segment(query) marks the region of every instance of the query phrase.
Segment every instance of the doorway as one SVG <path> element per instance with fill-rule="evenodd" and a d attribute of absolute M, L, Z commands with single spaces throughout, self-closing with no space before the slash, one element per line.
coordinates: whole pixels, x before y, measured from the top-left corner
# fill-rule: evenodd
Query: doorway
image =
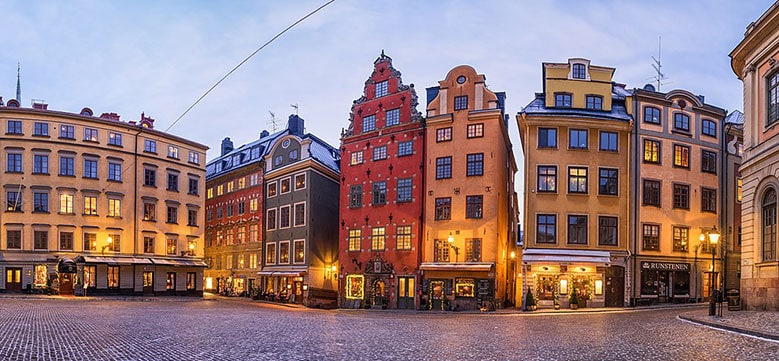
<path fill-rule="evenodd" d="M 73 295 L 73 280 L 74 274 L 70 273 L 60 273 L 59 286 L 59 294 L 64 295 Z"/>
<path fill-rule="evenodd" d="M 414 309 L 414 298 L 415 282 L 413 277 L 398 277 L 398 302 L 397 309 Z"/>
<path fill-rule="evenodd" d="M 13 292 L 20 293 L 22 290 L 21 280 L 21 276 L 22 268 L 6 268 L 6 292 Z"/>
<path fill-rule="evenodd" d="M 444 310 L 444 281 L 430 281 L 430 289 L 431 309 L 436 310 Z"/>
<path fill-rule="evenodd" d="M 385 282 L 381 279 L 377 279 L 373 282 L 372 289 L 373 301 L 372 305 L 376 307 L 381 307 L 385 308 Z"/>
<path fill-rule="evenodd" d="M 605 307 L 624 307 L 624 268 L 617 266 L 606 267 Z"/>
<path fill-rule="evenodd" d="M 145 296 L 149 296 L 154 295 L 154 272 L 150 271 L 144 271 L 143 274 L 143 295 Z"/>

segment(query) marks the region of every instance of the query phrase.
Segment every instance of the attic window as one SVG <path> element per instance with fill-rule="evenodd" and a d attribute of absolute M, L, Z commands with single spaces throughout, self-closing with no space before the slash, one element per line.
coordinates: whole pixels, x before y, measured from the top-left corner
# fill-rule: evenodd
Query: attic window
<path fill-rule="evenodd" d="M 572 78 L 575 79 L 586 79 L 586 65 L 577 63 L 572 65 Z"/>

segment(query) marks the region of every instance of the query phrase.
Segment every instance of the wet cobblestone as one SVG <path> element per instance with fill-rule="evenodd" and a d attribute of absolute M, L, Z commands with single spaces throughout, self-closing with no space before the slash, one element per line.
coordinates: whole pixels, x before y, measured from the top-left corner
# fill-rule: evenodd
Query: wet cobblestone
<path fill-rule="evenodd" d="M 672 309 L 617 312 L 551 314 L 524 314 L 496 313 L 486 314 L 343 310 L 330 311 L 303 309 L 256 303 L 218 300 L 139 302 L 106 300 L 96 301 L 45 299 L 0 299 L 0 360 L 382 360 L 436 359 L 441 360 L 686 360 L 696 359 L 774 360 L 779 351 L 779 343 L 742 336 L 696 325 L 676 318 L 681 313 L 698 311 Z"/>

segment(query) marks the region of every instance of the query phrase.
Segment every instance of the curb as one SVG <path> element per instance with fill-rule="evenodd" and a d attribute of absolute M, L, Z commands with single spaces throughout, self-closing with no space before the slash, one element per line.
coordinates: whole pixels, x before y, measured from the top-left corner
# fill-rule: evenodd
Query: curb
<path fill-rule="evenodd" d="M 779 341 L 779 335 L 766 333 L 761 331 L 745 328 L 741 328 L 733 326 L 715 322 L 705 320 L 689 316 L 681 315 L 677 315 L 680 319 L 691 322 L 696 324 L 708 326 L 714 328 L 733 332 L 777 341 Z"/>

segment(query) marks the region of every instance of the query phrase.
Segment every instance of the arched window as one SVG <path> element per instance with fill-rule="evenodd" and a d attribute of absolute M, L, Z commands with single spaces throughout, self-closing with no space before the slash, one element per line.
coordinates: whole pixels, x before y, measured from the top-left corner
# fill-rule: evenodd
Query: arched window
<path fill-rule="evenodd" d="M 584 64 L 577 63 L 572 65 L 572 75 L 573 79 L 586 79 L 586 68 Z"/>
<path fill-rule="evenodd" d="M 762 261 L 772 261 L 776 260 L 776 242 L 777 230 L 776 232 L 777 216 L 776 210 L 777 202 L 777 197 L 776 192 L 773 188 L 769 188 L 765 193 L 762 200 L 762 225 L 763 229 L 762 234 Z"/>

